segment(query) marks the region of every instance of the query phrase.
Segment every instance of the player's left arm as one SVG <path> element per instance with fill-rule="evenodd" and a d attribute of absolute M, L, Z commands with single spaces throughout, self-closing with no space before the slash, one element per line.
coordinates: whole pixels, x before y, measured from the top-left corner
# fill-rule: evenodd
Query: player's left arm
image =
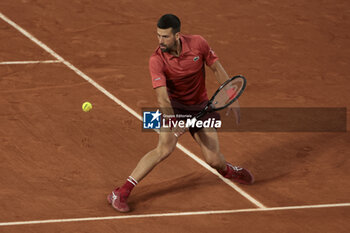
<path fill-rule="evenodd" d="M 216 60 L 211 66 L 209 66 L 210 68 L 213 72 L 220 84 L 224 83 L 225 81 L 229 79 L 229 77 L 225 70 L 219 61 L 220 60 Z M 229 106 L 227 110 L 226 115 L 229 115 L 231 111 L 232 112 L 235 114 L 236 119 L 236 123 L 239 124 L 240 120 L 240 106 L 238 100 L 236 100 L 233 104 Z"/>
<path fill-rule="evenodd" d="M 201 52 L 202 52 L 205 62 L 205 63 L 214 73 L 216 77 L 220 84 L 224 83 L 225 81 L 229 79 L 229 77 L 225 70 L 221 64 L 218 58 L 214 52 L 210 47 L 208 43 L 204 38 L 200 37 L 199 38 L 199 47 Z M 234 112 L 234 113 L 236 117 L 236 123 L 239 124 L 240 120 L 240 110 L 238 101 L 235 101 L 234 103 L 230 105 L 227 109 L 226 115 L 230 115 L 230 112 Z"/>
<path fill-rule="evenodd" d="M 217 60 L 210 66 L 209 66 L 210 68 L 213 72 L 220 84 L 224 83 L 225 81 L 229 79 L 229 77 L 225 70 L 221 64 L 219 60 Z"/>

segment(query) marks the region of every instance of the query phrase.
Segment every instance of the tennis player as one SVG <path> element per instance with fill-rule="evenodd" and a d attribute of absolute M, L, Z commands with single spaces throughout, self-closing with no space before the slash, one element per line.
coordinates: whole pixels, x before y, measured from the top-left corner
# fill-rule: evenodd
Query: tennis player
<path fill-rule="evenodd" d="M 205 39 L 198 35 L 184 35 L 180 34 L 181 23 L 178 17 L 172 14 L 166 14 L 159 19 L 157 25 L 157 34 L 159 46 L 151 56 L 149 62 L 149 66 L 153 87 L 156 93 L 159 105 L 162 110 L 163 115 L 170 115 L 181 114 L 185 115 L 198 113 L 208 101 L 207 91 L 205 85 L 205 64 L 211 69 L 220 83 L 225 82 L 229 77 L 219 61 L 218 58 Z M 171 130 L 161 130 L 157 147 L 144 155 L 124 184 L 110 193 L 107 198 L 109 203 L 119 212 L 126 212 L 130 211 L 127 200 L 133 188 L 158 164 L 169 156 L 175 148 L 179 136 L 185 132 L 185 130 L 177 127 Z M 248 170 L 241 167 L 231 165 L 225 159 L 219 148 L 219 142 L 216 129 L 210 128 L 198 128 L 194 127 L 189 129 L 191 134 L 200 147 L 206 162 L 223 176 L 236 182 L 244 184 L 252 184 L 254 181 L 254 177 Z M 239 108 L 238 103 L 230 107 L 228 111 L 234 111 L 236 115 L 236 121 L 239 122 Z M 219 119 L 220 117 L 218 113 L 215 112 L 205 115 L 205 118 L 210 118 Z"/>

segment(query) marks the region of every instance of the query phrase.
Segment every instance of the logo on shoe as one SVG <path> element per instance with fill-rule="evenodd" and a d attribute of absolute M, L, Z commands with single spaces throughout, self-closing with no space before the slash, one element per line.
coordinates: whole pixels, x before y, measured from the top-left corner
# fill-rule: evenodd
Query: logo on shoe
<path fill-rule="evenodd" d="M 233 170 L 237 172 L 242 170 L 244 169 L 238 166 L 234 166 L 230 164 L 229 165 Z"/>
<path fill-rule="evenodd" d="M 147 111 L 143 112 L 143 128 L 146 129 L 160 129 L 161 127 L 161 117 L 162 113 L 159 112 L 159 108 L 156 112 L 152 111 Z"/>
<path fill-rule="evenodd" d="M 117 194 L 116 196 L 113 190 L 112 195 L 112 201 L 113 203 L 116 199 L 117 201 Z"/>

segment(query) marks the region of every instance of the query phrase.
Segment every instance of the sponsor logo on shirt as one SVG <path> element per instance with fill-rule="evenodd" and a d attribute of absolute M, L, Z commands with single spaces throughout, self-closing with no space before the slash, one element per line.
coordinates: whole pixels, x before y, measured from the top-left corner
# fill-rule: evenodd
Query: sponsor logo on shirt
<path fill-rule="evenodd" d="M 193 58 L 193 62 L 194 60 L 195 62 L 199 60 L 199 56 L 197 56 Z"/>
<path fill-rule="evenodd" d="M 152 79 L 155 81 L 161 80 L 161 77 L 156 77 L 158 78 Z"/>

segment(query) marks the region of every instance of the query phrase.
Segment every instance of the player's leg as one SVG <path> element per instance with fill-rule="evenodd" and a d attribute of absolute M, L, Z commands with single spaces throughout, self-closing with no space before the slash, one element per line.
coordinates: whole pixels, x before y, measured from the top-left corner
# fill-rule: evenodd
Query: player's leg
<path fill-rule="evenodd" d="M 124 185 L 118 188 L 108 195 L 107 199 L 110 204 L 117 210 L 121 212 L 128 212 L 130 209 L 127 203 L 127 199 L 131 192 L 134 187 L 159 163 L 169 156 L 176 147 L 177 139 L 172 132 L 162 131 L 159 135 L 159 140 L 158 144 L 156 148 L 150 151 L 141 158 L 136 167 L 131 174 L 127 179 Z"/>
<path fill-rule="evenodd" d="M 170 155 L 176 147 L 177 139 L 172 132 L 161 132 L 159 136 L 159 141 L 157 147 L 146 154 L 143 157 L 139 162 L 134 170 L 131 175 L 131 177 L 132 177 L 139 182 L 159 163 Z"/>
<path fill-rule="evenodd" d="M 234 166 L 227 162 L 226 161 L 222 153 L 220 152 L 218 135 L 215 129 L 208 129 L 204 128 L 197 131 L 192 134 L 194 138 L 200 146 L 204 157 L 207 163 L 212 167 L 216 169 L 219 173 L 225 177 L 233 180 L 240 183 L 245 184 L 250 184 L 254 183 L 254 178 L 252 174 L 246 169 L 238 166 Z"/>
<path fill-rule="evenodd" d="M 200 130 L 199 130 L 192 134 L 192 135 L 196 141 L 200 146 L 203 155 L 205 160 L 208 164 L 209 165 L 219 171 L 225 171 L 226 169 L 226 163 L 225 159 L 223 155 L 220 151 L 219 141 L 217 133 L 215 129 L 210 129 L 204 128 Z"/>

